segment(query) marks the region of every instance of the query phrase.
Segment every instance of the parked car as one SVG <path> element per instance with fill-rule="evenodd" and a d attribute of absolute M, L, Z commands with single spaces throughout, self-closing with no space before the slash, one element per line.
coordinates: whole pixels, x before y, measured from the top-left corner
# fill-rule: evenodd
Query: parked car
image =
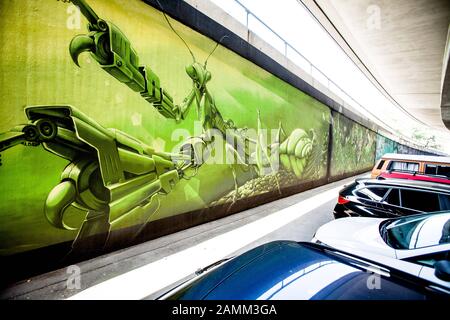
<path fill-rule="evenodd" d="M 396 172 L 401 174 L 395 177 L 400 178 L 418 180 L 449 183 L 450 175 L 450 157 L 436 156 L 415 155 L 397 154 L 390 153 L 384 155 L 375 165 L 371 173 L 371 178 L 376 178 L 380 176 L 389 177 L 385 174 Z"/>
<path fill-rule="evenodd" d="M 433 212 L 450 210 L 450 185 L 441 184 L 429 182 L 397 179 L 378 180 L 376 179 L 358 179 L 352 184 L 345 186 L 339 193 L 338 200 L 334 210 L 334 217 L 339 218 L 355 216 L 369 217 L 388 218 L 403 216 L 428 212 Z"/>
<path fill-rule="evenodd" d="M 167 292 L 159 299 L 180 300 L 273 300 L 281 299 L 286 300 L 341 300 L 398 299 L 419 300 L 436 298 L 440 297 L 449 298 L 450 291 L 441 285 L 420 277 L 402 267 L 403 262 L 396 259 L 390 259 L 390 265 L 382 264 L 333 248 L 312 243 L 287 241 L 274 241 L 255 248 L 208 270 Z M 446 269 L 437 264 L 438 272 L 445 273 Z"/>
<path fill-rule="evenodd" d="M 433 182 L 438 183 L 450 184 L 450 177 L 444 176 L 440 176 L 428 174 L 422 174 L 414 172 L 398 170 L 388 170 L 390 171 L 383 172 L 375 178 L 380 179 L 403 179 L 416 180 Z"/>
<path fill-rule="evenodd" d="M 367 253 L 380 255 L 398 259 L 419 266 L 418 275 L 428 277 L 430 281 L 438 282 L 450 289 L 450 276 L 447 280 L 440 279 L 434 275 L 434 264 L 439 261 L 447 261 L 450 266 L 450 211 L 442 213 L 414 215 L 406 217 L 387 219 L 367 218 L 363 217 L 355 218 L 345 218 L 332 221 L 320 227 L 316 232 L 312 241 L 321 244 L 362 255 Z"/>

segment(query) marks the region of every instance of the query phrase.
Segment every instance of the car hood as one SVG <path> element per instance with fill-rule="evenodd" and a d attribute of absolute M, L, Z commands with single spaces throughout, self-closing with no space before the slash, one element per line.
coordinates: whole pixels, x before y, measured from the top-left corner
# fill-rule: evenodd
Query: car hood
<path fill-rule="evenodd" d="M 387 245 L 382 238 L 379 231 L 379 224 L 386 219 L 358 217 L 353 217 L 349 218 L 343 218 L 332 221 L 324 225 L 318 229 L 315 235 L 315 239 L 329 246 L 359 254 L 362 252 L 377 254 L 395 258 L 396 256 L 395 250 Z"/>

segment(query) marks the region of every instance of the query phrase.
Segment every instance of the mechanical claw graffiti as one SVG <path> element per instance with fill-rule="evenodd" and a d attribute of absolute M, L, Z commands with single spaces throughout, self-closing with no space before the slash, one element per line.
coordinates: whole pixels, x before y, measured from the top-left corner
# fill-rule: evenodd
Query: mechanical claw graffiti
<path fill-rule="evenodd" d="M 261 138 L 254 140 L 245 134 L 245 128 L 241 129 L 235 128 L 233 120 L 224 120 L 207 86 L 212 77 L 211 73 L 207 69 L 208 59 L 217 47 L 218 43 L 203 64 L 196 61 L 195 56 L 185 41 L 177 34 L 186 46 L 192 56 L 193 62 L 184 68 L 192 83 L 192 89 L 180 105 L 174 103 L 168 92 L 161 86 L 159 78 L 149 66 L 139 66 L 139 56 L 128 39 L 117 26 L 110 22 L 100 19 L 84 0 L 73 0 L 72 2 L 78 6 L 89 22 L 88 26 L 89 34 L 76 36 L 70 43 L 69 51 L 74 63 L 78 65 L 78 56 L 83 52 L 89 52 L 102 68 L 117 80 L 125 84 L 133 91 L 137 92 L 166 118 L 178 121 L 184 120 L 192 105 L 195 101 L 198 116 L 204 131 L 200 137 L 193 137 L 194 141 L 181 148 L 188 154 L 192 154 L 193 166 L 201 165 L 200 155 L 205 155 L 205 149 L 210 142 L 210 130 L 217 130 L 223 137 L 234 154 L 238 154 L 238 150 L 235 149 L 233 141 L 242 141 L 243 146 L 256 145 L 257 153 L 251 154 L 249 150 L 245 148 L 245 159 L 237 157 L 241 164 L 256 163 L 260 173 L 263 166 L 270 166 L 270 159 L 268 155 L 273 147 L 265 145 Z M 280 149 L 280 154 L 287 154 L 287 150 L 299 145 L 305 145 L 305 139 L 311 143 L 313 133 L 310 137 L 301 128 L 292 133 L 285 143 L 286 147 Z M 299 177 L 311 151 L 310 146 L 297 151 L 289 150 L 289 155 L 294 158 L 299 158 L 301 165 L 284 163 L 289 167 L 293 167 Z M 163 12 L 167 22 L 176 33 L 169 20 Z M 249 157 L 258 157 L 253 162 Z M 282 130 L 280 122 L 280 135 Z M 276 141 L 277 145 L 281 141 Z"/>
<path fill-rule="evenodd" d="M 212 131 L 219 132 L 238 165 L 245 166 L 259 176 L 276 172 L 274 162 L 281 163 L 284 169 L 290 171 L 298 177 L 302 176 L 310 160 L 314 158 L 313 146 L 315 142 L 314 130 L 295 129 L 286 137 L 280 121 L 276 140 L 268 144 L 262 133 L 261 116 L 257 114 L 257 137 L 251 137 L 245 128 L 236 127 L 233 121 L 224 119 L 207 85 L 213 76 L 207 69 L 207 61 L 219 44 L 215 46 L 203 64 L 199 63 L 185 41 L 177 34 L 184 42 L 194 61 L 186 67 L 186 73 L 192 82 L 192 89 L 181 104 L 176 104 L 168 92 L 163 88 L 157 75 L 150 67 L 139 64 L 139 56 L 124 33 L 113 23 L 100 18 L 84 0 L 73 0 L 88 21 L 88 34 L 76 35 L 69 44 L 69 54 L 75 64 L 79 67 L 78 58 L 81 53 L 88 51 L 103 70 L 133 91 L 138 93 L 164 117 L 178 123 L 184 121 L 194 103 L 203 131 L 201 135 L 188 138 L 177 153 L 157 152 L 144 142 L 117 129 L 105 128 L 73 106 L 67 105 L 26 106 L 25 112 L 28 122 L 0 135 L 0 152 L 20 144 L 28 146 L 42 146 L 47 152 L 70 161 L 62 172 L 60 182 L 48 194 L 44 207 L 45 216 L 50 224 L 56 228 L 67 230 L 74 230 L 65 221 L 65 214 L 69 208 L 77 208 L 85 217 L 72 244 L 75 253 L 102 247 L 107 243 L 111 228 L 131 216 L 139 215 L 144 225 L 160 207 L 158 194 L 166 195 L 172 192 L 181 179 L 195 176 L 208 156 L 208 150 L 214 142 Z M 238 187 L 235 170 L 232 166 L 236 192 Z M 236 140 L 243 144 L 242 150 L 236 147 Z M 176 33 L 168 18 L 164 16 L 171 29 Z"/>
<path fill-rule="evenodd" d="M 68 207 L 72 206 L 82 210 L 87 214 L 73 243 L 73 248 L 87 249 L 85 241 L 97 237 L 94 246 L 102 246 L 106 243 L 111 225 L 123 219 L 131 212 L 138 210 L 144 215 L 149 216 L 158 209 L 157 193 L 167 194 L 171 191 L 181 176 L 182 168 L 177 167 L 173 161 L 174 155 L 156 152 L 148 145 L 118 130 L 104 128 L 72 106 L 33 106 L 24 109 L 30 123 L 14 128 L 9 132 L 0 135 L 0 152 L 21 143 L 31 146 L 42 145 L 48 152 L 71 161 L 61 174 L 61 181 L 49 194 L 45 203 L 45 216 L 54 227 L 70 230 L 69 226 L 64 223 L 64 215 Z"/>

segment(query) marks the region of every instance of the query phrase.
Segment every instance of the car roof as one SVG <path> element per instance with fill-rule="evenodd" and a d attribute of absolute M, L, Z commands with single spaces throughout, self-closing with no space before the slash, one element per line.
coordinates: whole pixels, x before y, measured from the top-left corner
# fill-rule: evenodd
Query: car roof
<path fill-rule="evenodd" d="M 448 193 L 450 192 L 450 185 L 445 184 L 419 180 L 401 179 L 386 179 L 382 180 L 374 179 L 365 178 L 361 179 L 355 179 L 358 184 L 370 185 L 389 186 L 407 187 L 412 188 L 427 189 L 427 190 L 443 192 Z"/>
<path fill-rule="evenodd" d="M 414 161 L 437 162 L 450 164 L 450 157 L 446 156 L 440 156 L 418 155 L 399 154 L 391 153 L 387 153 L 382 156 L 382 160 L 383 159 L 403 160 Z"/>
<path fill-rule="evenodd" d="M 354 286 L 359 286 L 364 295 L 360 299 L 367 299 L 367 281 L 368 271 L 373 269 L 384 270 L 390 274 L 389 278 L 396 282 L 406 295 L 416 295 L 432 283 L 399 270 L 369 262 L 363 258 L 359 259 L 348 253 L 340 254 L 340 250 L 310 243 L 300 243 L 292 241 L 274 241 L 255 248 L 240 255 L 187 284 L 180 289 L 163 296 L 163 299 L 186 299 L 190 300 L 209 299 L 217 300 L 226 299 L 249 299 L 253 300 L 290 299 L 332 299 L 337 297 L 351 299 L 358 298 L 350 295 Z M 390 280 L 386 280 L 383 285 L 383 290 L 371 290 L 377 299 L 377 294 L 396 296 L 396 293 L 389 291 Z"/>

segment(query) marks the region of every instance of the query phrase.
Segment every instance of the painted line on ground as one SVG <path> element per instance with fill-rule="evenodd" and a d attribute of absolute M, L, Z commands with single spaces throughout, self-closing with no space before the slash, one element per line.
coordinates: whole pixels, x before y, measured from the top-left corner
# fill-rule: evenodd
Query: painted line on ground
<path fill-rule="evenodd" d="M 316 195 L 248 224 L 205 241 L 199 244 L 115 277 L 88 288 L 68 298 L 70 300 L 135 300 L 144 298 L 192 274 L 197 270 L 213 263 L 233 253 L 257 240 L 297 219 L 327 202 L 338 197 L 338 192 L 344 184 Z"/>

